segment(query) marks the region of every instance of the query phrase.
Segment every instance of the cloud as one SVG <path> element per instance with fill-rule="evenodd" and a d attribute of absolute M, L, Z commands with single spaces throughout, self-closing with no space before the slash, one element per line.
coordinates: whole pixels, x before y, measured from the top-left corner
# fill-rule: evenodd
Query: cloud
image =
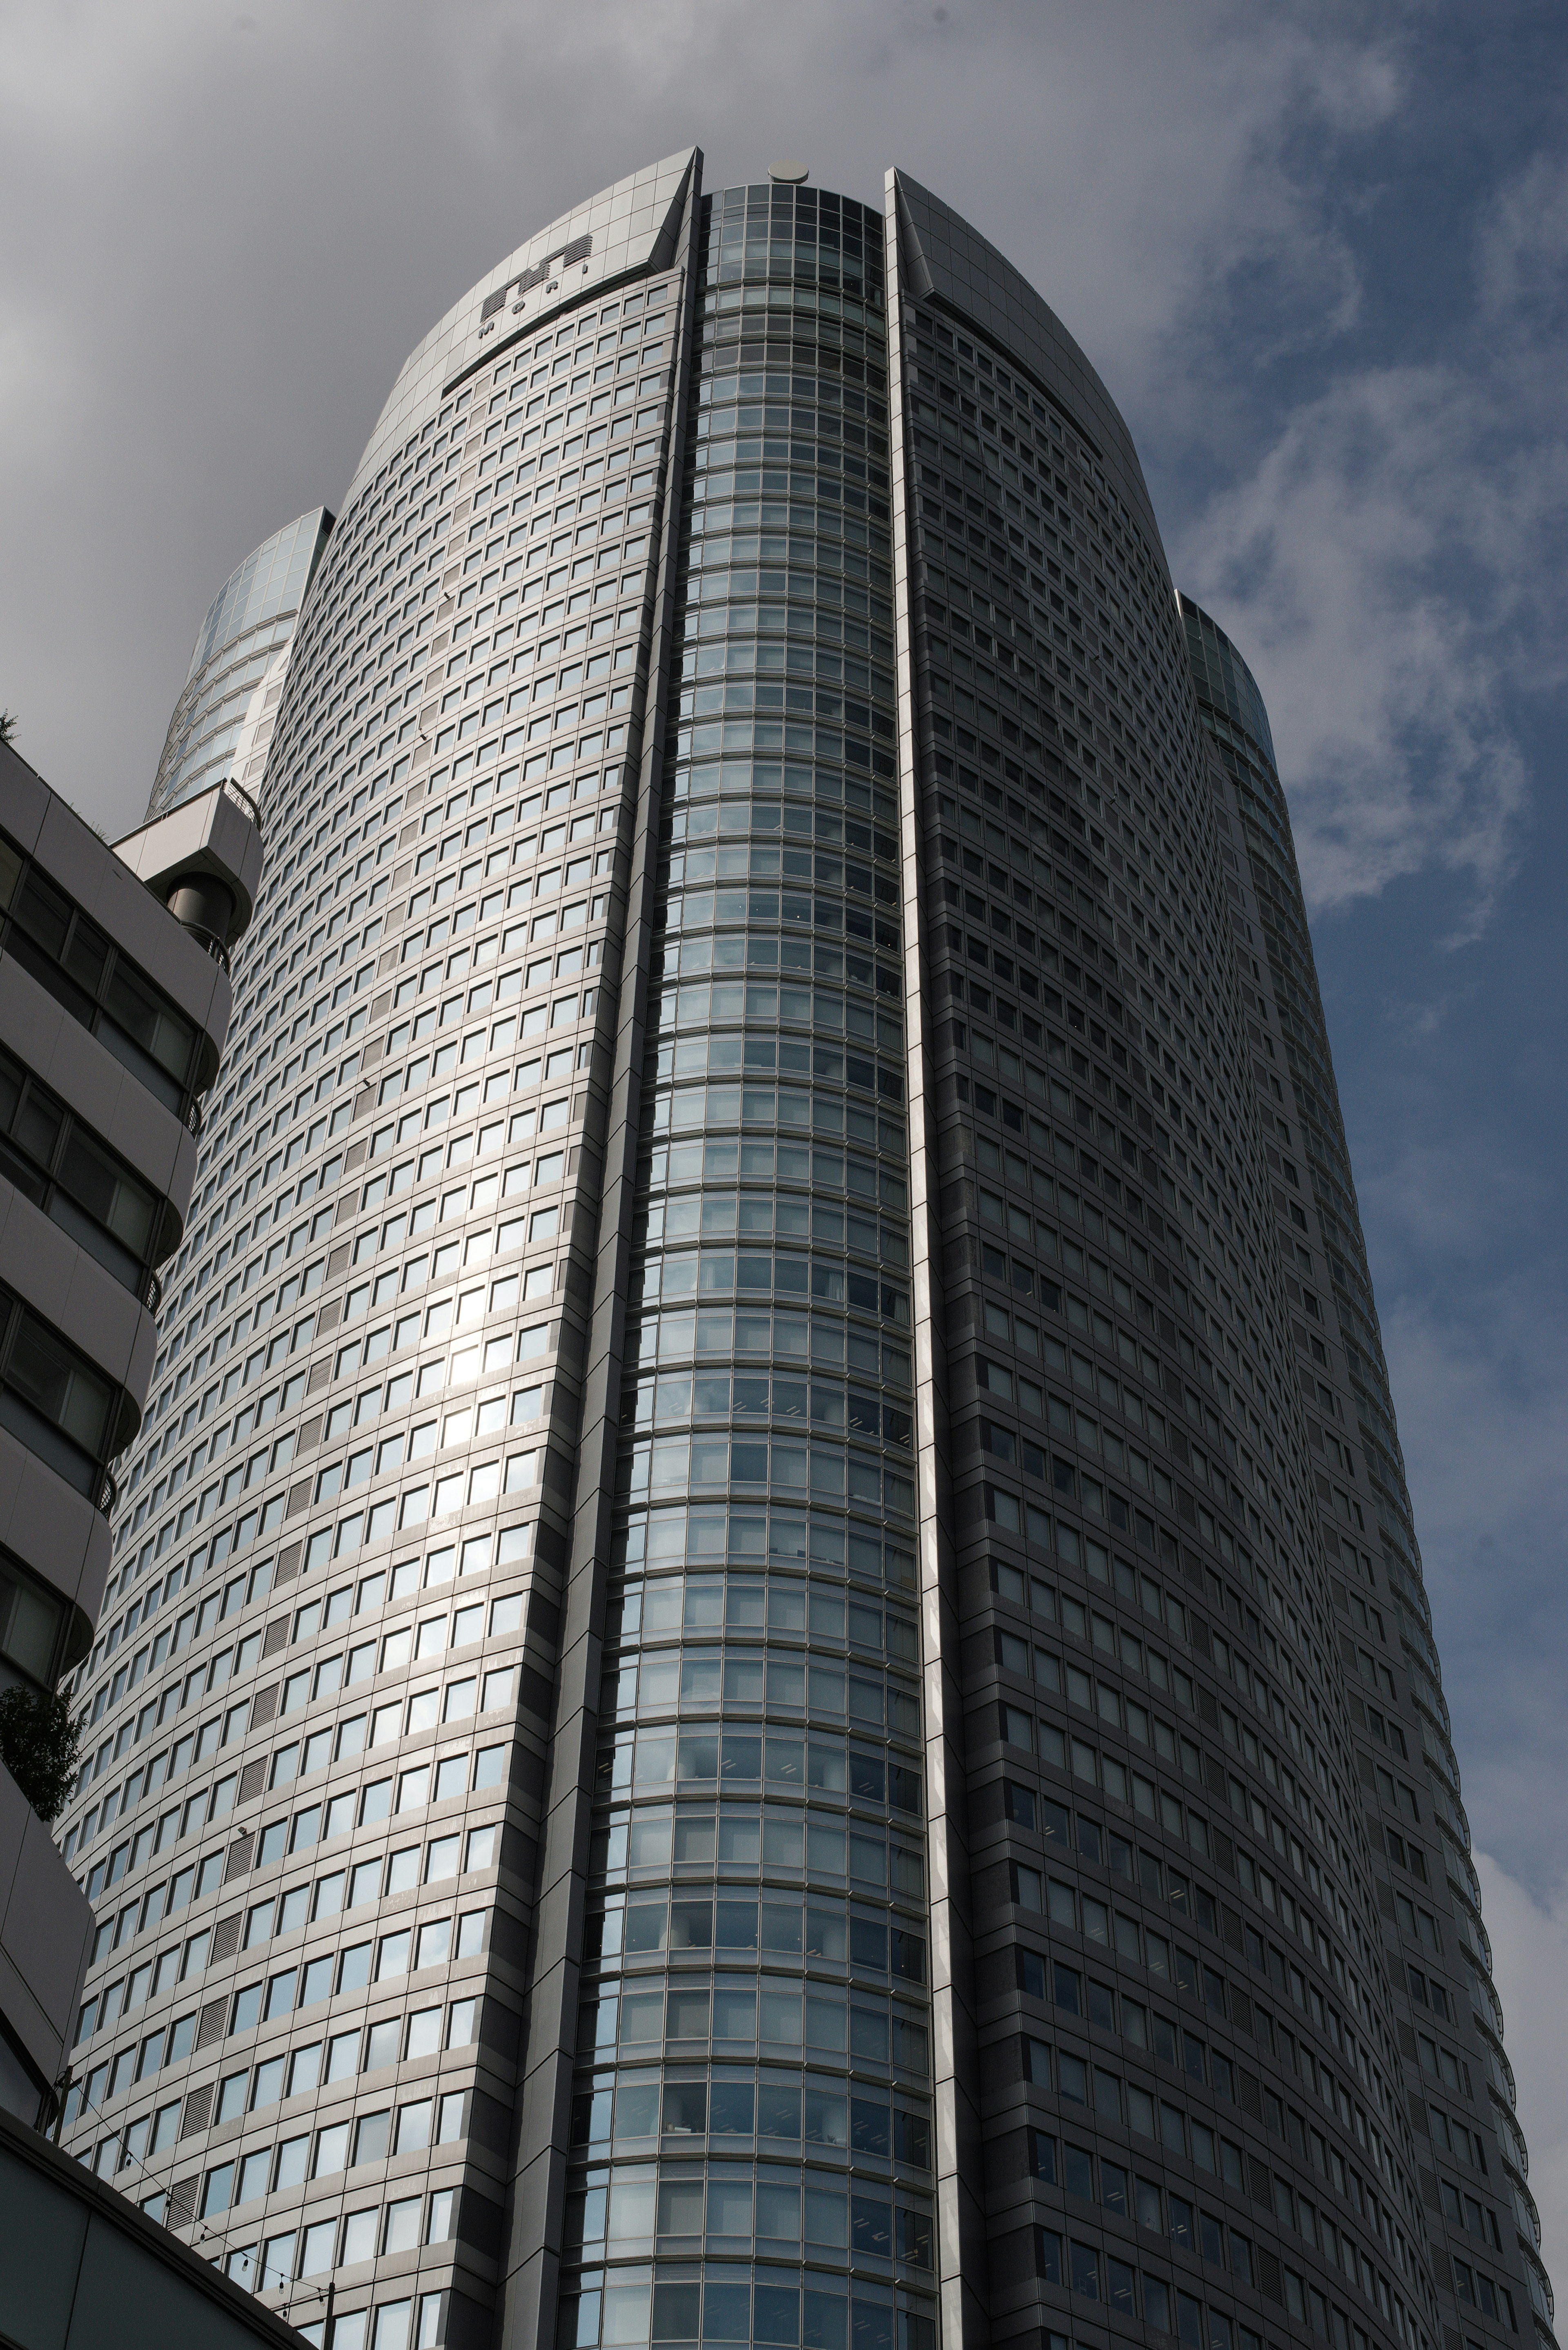
<path fill-rule="evenodd" d="M 1506 2014 L 1508 2053 L 1518 2089 L 1518 2116 L 1528 2143 L 1531 2161 L 1530 2187 L 1540 2210 L 1542 2231 L 1542 2253 L 1549 2270 L 1568 2247 L 1568 2038 L 1561 2025 L 1562 1985 L 1568 1972 L 1568 1883 L 1558 1887 L 1547 1901 L 1538 1902 L 1484 1849 L 1473 1854 L 1481 1886 L 1494 1962 L 1494 1976 Z"/>
<path fill-rule="evenodd" d="M 1401 1230 L 1413 1261 L 1448 1272 L 1434 1294 L 1405 1290 L 1383 1308 L 1383 1331 L 1438 1639 L 1469 1813 L 1477 1837 L 1538 1895 L 1568 1877 L 1568 1812 L 1546 1792 L 1568 1786 L 1568 1721 L 1563 1712 L 1562 1660 L 1568 1645 L 1568 1595 L 1561 1568 L 1568 1541 L 1568 1347 L 1553 1317 L 1539 1312 L 1539 1295 L 1554 1290 L 1561 1269 L 1545 1261 L 1489 1281 L 1463 1269 L 1504 1246 L 1506 1223 L 1533 1224 L 1528 1202 L 1503 1185 L 1488 1199 L 1482 1154 L 1422 1150 L 1369 1187 L 1375 1214 Z"/>
<path fill-rule="evenodd" d="M 1562 684 L 1568 607 L 1560 551 L 1568 509 L 1568 450 L 1558 394 L 1568 342 L 1560 316 L 1568 237 L 1568 166 L 1537 158 L 1479 209 L 1469 317 L 1454 320 L 1441 356 L 1423 364 L 1349 366 L 1289 411 L 1243 477 L 1218 490 L 1179 543 L 1184 579 L 1236 640 L 1258 676 L 1270 709 L 1310 910 L 1330 913 L 1426 869 L 1459 877 L 1465 899 L 1449 943 L 1473 941 L 1490 920 L 1521 854 L 1532 780 L 1521 742 L 1521 703 Z"/>
<path fill-rule="evenodd" d="M 402 358 L 463 288 L 563 205 L 693 139 L 705 146 L 710 185 L 758 176 L 774 153 L 804 152 L 817 181 L 876 199 L 892 161 L 941 190 L 1035 279 L 1136 419 L 1180 405 L 1193 338 L 1229 339 L 1233 374 L 1255 368 L 1254 339 L 1288 348 L 1340 330 L 1360 296 L 1350 238 L 1322 192 L 1335 159 L 1390 116 L 1406 84 L 1396 40 L 1346 11 L 1246 9 L 1234 0 L 1081 7 L 1028 0 L 956 1 L 940 20 L 925 0 L 847 10 L 829 0 L 776 9 L 755 0 L 611 0 L 577 11 L 462 0 L 437 11 L 407 0 L 323 9 L 276 0 L 236 18 L 185 0 L 150 0 L 133 14 L 97 0 L 64 10 L 22 0 L 6 16 L 7 71 L 0 89 L 0 205 L 13 231 L 0 257 L 0 480 L 11 559 L 0 582 L 0 701 L 21 710 L 23 749 L 108 823 L 139 813 L 203 606 L 236 562 L 284 520 L 342 491 Z"/>

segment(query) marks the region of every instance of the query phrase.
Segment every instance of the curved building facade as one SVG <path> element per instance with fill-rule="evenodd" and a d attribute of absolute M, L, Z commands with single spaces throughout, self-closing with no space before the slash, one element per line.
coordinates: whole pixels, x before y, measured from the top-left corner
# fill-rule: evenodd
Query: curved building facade
<path fill-rule="evenodd" d="M 1509 2060 L 1451 1734 L 1303 898 L 1266 710 L 1249 668 L 1207 612 L 1181 598 L 1199 713 L 1209 736 L 1228 889 L 1241 886 L 1242 977 L 1254 984 L 1253 1073 L 1281 1238 L 1319 1516 L 1342 1663 L 1353 1677 L 1347 1701 L 1370 1842 L 1381 1859 L 1376 1898 L 1397 1948 L 1389 1966 L 1399 2039 L 1430 2151 L 1421 2177 L 1439 2288 L 1452 2294 L 1452 2322 L 1494 2306 L 1512 2328 L 1525 2303 L 1548 2329 L 1555 2317 Z M 1494 2277 L 1489 2264 L 1506 2245 L 1513 2275 Z"/>
<path fill-rule="evenodd" d="M 104 1634 L 78 1680 L 99 1729 L 63 1845 L 99 1914 L 67 2141 L 320 2343 L 360 2346 L 761 2343 L 812 2350 L 1171 2336 L 1212 2350 L 1310 2338 L 1440 2350 L 1552 2331 L 1416 1555 L 1268 721 L 1242 662 L 1172 588 L 1134 447 L 1083 354 L 1002 255 L 902 173 L 875 207 L 793 181 L 705 193 L 695 150 L 625 182 L 532 237 L 440 321 L 401 371 L 308 585 L 265 760 L 266 865 L 142 1435 L 128 1465 Z"/>
<path fill-rule="evenodd" d="M 334 520 L 319 507 L 301 516 L 257 547 L 231 576 L 209 608 L 199 632 L 184 687 L 175 706 L 150 799 L 150 816 L 157 816 L 227 777 L 257 795 L 296 625 Z"/>

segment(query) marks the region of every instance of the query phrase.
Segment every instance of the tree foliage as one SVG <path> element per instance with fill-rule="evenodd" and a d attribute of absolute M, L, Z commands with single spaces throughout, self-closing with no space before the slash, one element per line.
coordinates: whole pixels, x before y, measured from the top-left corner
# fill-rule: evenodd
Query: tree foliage
<path fill-rule="evenodd" d="M 46 1823 L 52 1823 L 68 1801 L 78 1768 L 84 1715 L 74 1719 L 65 1697 L 13 1686 L 0 1692 L 0 1759 L 33 1808 Z"/>

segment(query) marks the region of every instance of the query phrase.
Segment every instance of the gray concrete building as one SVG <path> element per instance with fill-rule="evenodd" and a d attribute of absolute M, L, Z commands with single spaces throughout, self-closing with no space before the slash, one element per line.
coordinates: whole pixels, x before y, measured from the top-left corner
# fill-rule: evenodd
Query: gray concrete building
<path fill-rule="evenodd" d="M 211 791 L 111 848 L 6 744 L 0 744 L 0 1686 L 8 1711 L 0 1741 L 0 2129 L 7 2244 L 0 2253 L 0 2328 L 27 2345 L 66 2335 L 93 2293 L 115 2292 L 117 2237 L 90 2226 L 81 2173 L 28 2137 L 58 2122 L 94 1915 L 35 1804 L 51 1810 L 47 1770 L 17 1716 L 20 1700 L 37 1710 L 90 1651 L 109 1568 L 116 1460 L 137 1435 L 158 1340 L 159 1265 L 179 1247 L 197 1160 L 202 1099 L 219 1067 L 232 1001 L 227 952 L 248 921 L 263 860 L 254 814 L 225 790 Z M 163 2307 L 181 2299 L 192 2256 L 164 2237 L 154 2255 Z M 27 2242 L 36 2260 L 57 2240 L 61 2262 L 47 2279 L 19 2253 L 16 2226 L 47 2209 L 52 2224 Z M 150 2231 L 130 2213 L 131 2238 Z"/>
<path fill-rule="evenodd" d="M 97 2167 L 135 2142 L 146 2210 L 332 2350 L 748 2342 L 822 2350 L 1173 2337 L 1211 2350 L 1330 2337 L 1339 2350 L 1484 2350 L 1552 2324 L 1285 813 L 1262 702 L 1229 640 L 1175 595 L 1135 449 L 1106 389 L 1044 302 L 975 231 L 901 172 L 870 205 L 787 172 L 709 193 L 695 149 L 632 176 L 529 237 L 410 355 L 313 565 L 258 755 L 268 855 L 160 1328 L 151 1408 L 122 1478 L 102 1633 L 73 1679 L 96 1729 L 60 1846 L 99 1923 L 77 2021 L 68 2147 Z"/>

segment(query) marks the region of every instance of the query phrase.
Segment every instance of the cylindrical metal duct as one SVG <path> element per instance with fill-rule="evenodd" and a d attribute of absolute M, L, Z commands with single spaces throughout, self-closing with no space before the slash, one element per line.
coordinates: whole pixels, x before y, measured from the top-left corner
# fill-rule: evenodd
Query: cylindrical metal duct
<path fill-rule="evenodd" d="M 179 882 L 167 898 L 169 910 L 184 927 L 226 942 L 234 918 L 234 897 L 228 886 L 214 876 L 200 875 Z"/>

